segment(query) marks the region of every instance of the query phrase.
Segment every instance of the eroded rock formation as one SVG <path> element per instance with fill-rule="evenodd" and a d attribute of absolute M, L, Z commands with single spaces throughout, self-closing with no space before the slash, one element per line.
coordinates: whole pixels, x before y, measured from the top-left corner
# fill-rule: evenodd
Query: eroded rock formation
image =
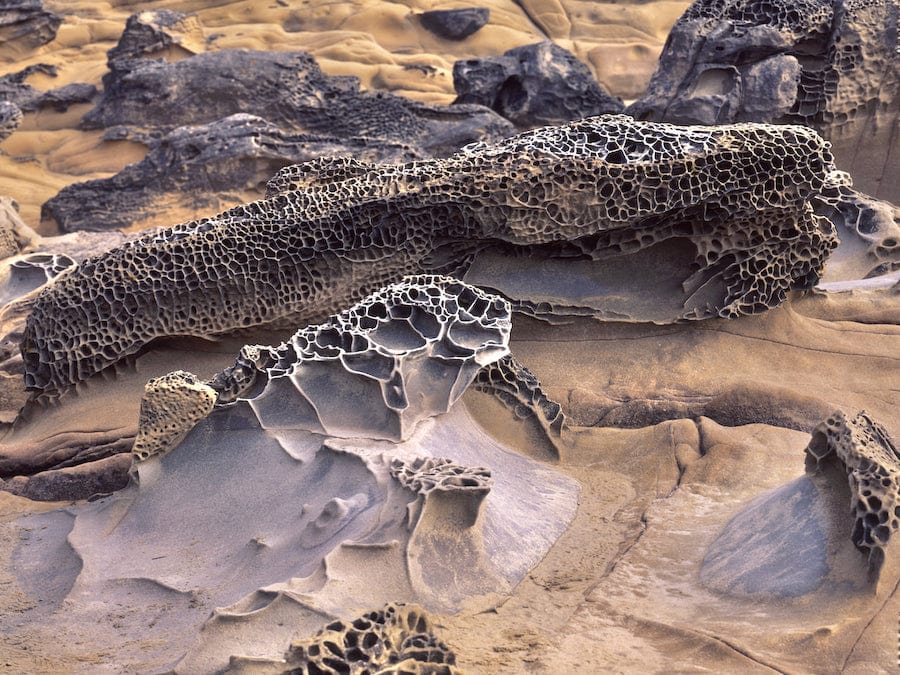
<path fill-rule="evenodd" d="M 14 104 L 23 112 L 30 112 L 45 108 L 52 108 L 58 111 L 66 111 L 71 104 L 91 102 L 97 93 L 97 89 L 92 85 L 84 83 L 71 83 L 59 88 L 43 91 L 37 89 L 26 83 L 26 79 L 34 73 L 42 73 L 55 78 L 57 71 L 56 67 L 45 64 L 36 64 L 27 67 L 20 71 L 8 74 L 0 77 L 0 100 L 4 99 Z"/>
<path fill-rule="evenodd" d="M 138 11 L 130 16 L 116 46 L 107 53 L 109 66 L 114 69 L 117 63 L 131 59 L 161 55 L 174 48 L 185 54 L 197 53 L 203 50 L 205 43 L 202 29 L 196 16 L 166 9 Z"/>
<path fill-rule="evenodd" d="M 268 198 L 146 236 L 83 263 L 59 277 L 35 299 L 22 344 L 28 388 L 50 392 L 83 379 L 164 335 L 214 335 L 254 325 L 316 321 L 407 275 L 427 271 L 468 275 L 471 283 L 496 288 L 536 315 L 570 312 L 629 320 L 665 322 L 760 312 L 782 302 L 789 290 L 813 286 L 836 239 L 832 223 L 814 213 L 808 200 L 819 192 L 833 167 L 825 142 L 809 129 L 792 126 L 743 125 L 688 129 L 607 116 L 537 130 L 494 144 L 473 144 L 447 159 L 395 165 L 372 164 L 350 159 L 320 160 L 282 170 L 274 180 Z"/>
<path fill-rule="evenodd" d="M 139 58 L 110 58 L 110 72 L 104 76 L 104 91 L 98 106 L 84 116 L 82 124 L 88 129 L 118 126 L 170 130 L 180 126 L 210 123 L 236 113 L 255 114 L 285 130 L 334 138 L 363 137 L 410 144 L 430 154 L 446 154 L 471 141 L 498 138 L 510 132 L 509 124 L 489 110 L 475 106 L 451 107 L 431 106 L 389 94 L 360 91 L 357 78 L 326 76 L 307 52 L 271 52 L 247 50 L 222 50 L 194 55 L 174 62 Z"/>
<path fill-rule="evenodd" d="M 42 0 L 1 0 L 0 5 L 0 42 L 24 52 L 54 40 L 59 27 L 62 22 L 62 17 L 44 8 Z"/>
<path fill-rule="evenodd" d="M 898 4 L 892 0 L 854 1 L 835 3 L 825 0 L 729 0 L 725 2 L 696 0 L 673 27 L 646 95 L 628 109 L 638 119 L 705 124 L 756 121 L 804 124 L 816 129 L 833 142 L 839 167 L 851 172 L 862 190 L 897 203 L 900 199 L 892 173 L 898 167 L 891 148 L 900 118 L 900 63 L 898 59 Z"/>
<path fill-rule="evenodd" d="M 20 108 L 13 101 L 0 101 L 0 141 L 4 140 L 16 130 L 21 122 L 23 114 Z"/>
<path fill-rule="evenodd" d="M 324 156 L 352 155 L 362 160 L 392 162 L 409 161 L 423 156 L 409 145 L 387 141 L 375 141 L 362 138 L 340 138 L 289 132 L 259 117 L 242 112 L 204 125 L 179 127 L 159 137 L 132 133 L 121 127 L 106 133 L 110 140 L 131 139 L 147 144 L 149 149 L 144 160 L 129 165 L 112 177 L 77 183 L 63 189 L 42 206 L 42 220 L 53 218 L 63 231 L 103 231 L 134 226 L 151 217 L 160 201 L 183 202 L 187 209 L 201 203 L 220 204 L 233 194 L 232 203 L 242 201 L 240 194 L 254 191 L 282 167 Z"/>
<path fill-rule="evenodd" d="M 455 667 L 455 654 L 434 633 L 427 614 L 420 606 L 391 603 L 380 610 L 368 612 L 352 621 L 336 621 L 328 624 L 314 637 L 292 643 L 285 658 L 286 673 L 299 669 L 303 672 L 362 674 L 372 672 L 385 673 L 432 673 L 436 675 L 455 675 L 462 672 Z"/>
<path fill-rule="evenodd" d="M 849 485 L 851 514 L 854 520 L 851 538 L 855 546 L 867 556 L 870 572 L 876 579 L 884 563 L 889 545 L 900 526 L 900 453 L 885 428 L 863 411 L 851 417 L 843 413 L 836 413 L 817 427 L 807 448 L 807 471 L 811 473 L 819 472 L 827 463 L 836 463 L 846 474 Z"/>
<path fill-rule="evenodd" d="M 508 302 L 446 277 L 418 276 L 387 286 L 324 323 L 300 329 L 286 342 L 276 347 L 244 346 L 234 366 L 204 384 L 188 373 L 176 372 L 148 383 L 141 410 L 141 422 L 134 452 L 139 460 L 168 450 L 218 403 L 223 405 L 244 397 L 264 429 L 305 429 L 330 436 L 371 438 L 398 441 L 408 438 L 420 420 L 448 411 L 482 368 L 507 354 L 511 319 Z"/>
<path fill-rule="evenodd" d="M 478 104 L 489 107 L 521 128 L 552 124 L 603 114 L 620 112 L 623 107 L 622 101 L 612 97 L 597 83 L 587 66 L 579 61 L 573 54 L 550 41 L 511 49 L 501 56 L 457 61 L 453 69 L 454 86 L 457 94 L 456 104 Z"/>
<path fill-rule="evenodd" d="M 463 40 L 476 32 L 488 22 L 490 15 L 490 9 L 486 7 L 467 8 L 444 10 L 434 10 L 423 12 L 419 17 L 423 26 L 435 34 L 449 40 Z"/>

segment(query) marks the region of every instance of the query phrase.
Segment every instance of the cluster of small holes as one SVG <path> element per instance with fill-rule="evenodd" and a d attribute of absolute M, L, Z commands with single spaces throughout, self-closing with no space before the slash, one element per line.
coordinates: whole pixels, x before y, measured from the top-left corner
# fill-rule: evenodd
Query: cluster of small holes
<path fill-rule="evenodd" d="M 877 572 L 884 562 L 886 548 L 890 539 L 900 527 L 900 453 L 885 428 L 863 411 L 851 418 L 837 412 L 814 430 L 812 439 L 806 450 L 809 466 L 817 468 L 824 461 L 835 458 L 842 464 L 847 473 L 851 496 L 851 509 L 855 520 L 851 537 L 853 542 L 868 558 L 870 568 Z"/>
<path fill-rule="evenodd" d="M 492 145 L 471 145 L 449 158 L 393 165 L 367 164 L 344 160 L 322 160 L 286 170 L 275 177 L 270 197 L 141 238 L 86 261 L 42 292 L 36 299 L 21 344 L 28 388 L 41 391 L 62 389 L 131 354 L 156 337 L 172 335 L 215 335 L 262 324 L 304 325 L 321 320 L 382 287 L 415 273 L 456 270 L 480 248 L 503 245 L 554 253 L 594 245 L 589 257 L 635 252 L 685 228 L 693 241 L 704 241 L 708 232 L 751 228 L 749 241 L 778 237 L 746 251 L 716 251 L 718 270 L 731 252 L 729 296 L 719 305 L 683 317 L 736 316 L 777 304 L 796 281 L 807 286 L 836 240 L 832 229 L 809 212 L 808 199 L 818 192 L 833 165 L 826 143 L 814 132 L 803 127 L 747 124 L 686 128 L 612 115 L 535 130 Z M 347 333 L 335 345 L 298 335 L 297 349 L 321 353 L 365 349 L 366 337 Z M 776 257 L 762 275 L 754 271 L 767 255 Z M 603 239 L 619 240 L 616 251 L 601 251 Z M 376 318 L 359 316 L 355 320 L 374 323 Z"/>
<path fill-rule="evenodd" d="M 460 465 L 448 458 L 419 457 L 411 461 L 393 459 L 390 466 L 390 474 L 405 487 L 418 494 L 425 495 L 435 490 L 444 491 L 488 492 L 493 484 L 490 468 L 482 467 L 469 467 Z"/>
<path fill-rule="evenodd" d="M 195 376 L 184 371 L 175 371 L 161 377 L 150 379 L 145 387 L 145 392 L 141 402 L 138 431 L 132 451 L 133 456 L 138 460 L 142 461 L 171 449 L 174 442 L 212 411 L 216 401 L 215 393 Z"/>
<path fill-rule="evenodd" d="M 293 643 L 285 656 L 289 672 L 313 675 L 372 675 L 376 673 L 427 672 L 435 675 L 457 673 L 454 653 L 433 634 L 426 615 L 418 606 L 390 603 L 380 610 L 367 613 L 350 622 L 337 620 L 327 625 L 313 637 Z"/>

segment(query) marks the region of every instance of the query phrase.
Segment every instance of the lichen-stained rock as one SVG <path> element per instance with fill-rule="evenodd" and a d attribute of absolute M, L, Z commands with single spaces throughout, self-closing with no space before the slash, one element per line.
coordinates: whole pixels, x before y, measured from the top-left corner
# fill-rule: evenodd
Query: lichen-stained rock
<path fill-rule="evenodd" d="M 550 41 L 513 48 L 499 56 L 456 61 L 453 70 L 454 87 L 457 93 L 456 104 L 474 103 L 489 107 L 518 126 L 525 128 L 559 123 L 596 115 L 620 112 L 623 108 L 622 101 L 607 94 L 593 77 L 589 69 L 571 53 Z"/>
<path fill-rule="evenodd" d="M 886 558 L 886 552 L 900 525 L 900 453 L 886 429 L 863 411 L 851 417 L 839 411 L 815 428 L 807 449 L 807 473 L 817 473 L 826 463 L 836 463 L 846 472 L 850 490 L 850 507 L 854 522 L 851 538 L 855 546 L 867 556 L 871 575 L 877 579 Z"/>
<path fill-rule="evenodd" d="M 136 351 L 156 337 L 172 335 L 210 336 L 256 325 L 291 322 L 296 326 L 318 321 L 405 275 L 427 272 L 465 274 L 467 282 L 499 290 L 535 315 L 578 313 L 604 318 L 664 323 L 761 312 L 782 302 L 790 290 L 813 286 L 836 239 L 832 223 L 814 214 L 809 200 L 819 193 L 834 165 L 824 141 L 812 130 L 795 126 L 752 125 L 694 128 L 639 122 L 624 116 L 604 116 L 528 132 L 496 144 L 476 143 L 446 159 L 385 166 L 342 158 L 282 169 L 268 198 L 145 236 L 85 262 L 56 279 L 35 300 L 22 344 L 28 388 L 51 391 L 81 380 Z"/>
<path fill-rule="evenodd" d="M 16 130 L 21 122 L 23 115 L 21 110 L 13 101 L 0 101 L 0 141 L 4 140 Z"/>
<path fill-rule="evenodd" d="M 12 47 L 22 53 L 54 40 L 59 27 L 62 22 L 62 17 L 44 8 L 42 0 L 0 0 L 0 44 L 7 48 Z"/>
<path fill-rule="evenodd" d="M 161 200 L 181 202 L 188 209 L 200 201 L 211 206 L 227 203 L 229 195 L 235 195 L 230 203 L 241 202 L 240 193 L 254 191 L 281 168 L 325 155 L 332 156 L 351 155 L 362 160 L 392 162 L 407 161 L 422 157 L 419 152 L 405 144 L 361 138 L 339 138 L 288 132 L 259 117 L 242 112 L 204 125 L 179 127 L 159 138 L 136 135 L 135 139 L 148 144 L 149 150 L 143 161 L 128 165 L 113 177 L 76 183 L 65 188 L 42 206 L 42 219 L 53 218 L 63 231 L 103 231 L 134 226 L 149 218 Z M 127 130 L 119 128 L 109 133 L 111 140 L 133 137 Z"/>
<path fill-rule="evenodd" d="M 306 52 L 270 52 L 246 50 L 221 50 L 199 54 L 173 62 L 144 59 L 120 59 L 110 63 L 111 70 L 104 78 L 103 96 L 99 104 L 83 118 L 82 125 L 88 129 L 124 126 L 170 130 L 179 126 L 208 123 L 239 112 L 257 115 L 286 130 L 336 137 L 365 137 L 410 144 L 430 154 L 448 154 L 467 143 L 482 139 L 493 140 L 511 132 L 511 127 L 502 118 L 482 107 L 431 106 L 384 93 L 360 92 L 357 78 L 326 76 L 320 69 L 314 58 Z"/>
<path fill-rule="evenodd" d="M 419 276 L 388 286 L 322 324 L 300 329 L 289 341 L 271 350 L 263 371 L 253 378 L 244 369 L 249 361 L 239 358 L 236 369 L 220 380 L 233 381 L 238 375 L 256 391 L 248 395 L 249 403 L 264 429 L 303 428 L 333 436 L 376 438 L 399 441 L 407 438 L 420 420 L 448 410 L 465 390 L 480 368 L 507 354 L 511 319 L 508 302 L 447 277 Z"/>
<path fill-rule="evenodd" d="M 895 176 L 897 159 L 891 155 L 900 115 L 900 67 L 898 44 L 898 4 L 893 0 L 853 0 L 837 3 L 826 0 L 695 0 L 673 27 L 645 96 L 627 110 L 639 119 L 706 124 L 751 121 L 804 124 L 816 129 L 832 142 L 839 167 L 851 172 L 861 189 L 880 198 L 900 202 Z"/>
<path fill-rule="evenodd" d="M 138 431 L 132 451 L 133 456 L 138 460 L 145 460 L 152 456 L 165 452 L 175 446 L 194 425 L 212 411 L 216 402 L 216 392 L 193 375 L 184 371 L 175 371 L 164 376 L 149 380 L 142 398 Z"/>
<path fill-rule="evenodd" d="M 425 610 L 418 606 L 399 603 L 390 603 L 380 610 L 368 612 L 351 621 L 338 620 L 328 624 L 313 637 L 293 642 L 286 654 L 283 672 L 319 673 L 323 674 L 362 675 L 369 673 L 456 675 L 463 672 L 455 666 L 455 656 L 452 650 L 437 637 Z"/>

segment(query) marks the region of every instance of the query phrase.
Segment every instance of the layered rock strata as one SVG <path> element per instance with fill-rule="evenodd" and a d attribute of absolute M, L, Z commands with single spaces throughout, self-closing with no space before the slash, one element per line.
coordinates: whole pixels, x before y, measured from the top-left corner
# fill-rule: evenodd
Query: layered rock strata
<path fill-rule="evenodd" d="M 467 275 L 477 266 L 474 283 L 498 289 L 535 314 L 571 312 L 629 320 L 665 322 L 761 312 L 782 302 L 789 290 L 813 286 L 836 239 L 831 222 L 813 212 L 809 199 L 819 193 L 833 165 L 824 140 L 805 127 L 744 125 L 688 129 L 609 115 L 526 133 L 495 144 L 473 144 L 447 159 L 395 165 L 373 164 L 351 159 L 319 160 L 281 170 L 262 200 L 148 235 L 85 262 L 61 275 L 36 298 L 22 342 L 27 387 L 44 392 L 66 387 L 135 352 L 156 337 L 171 335 L 210 336 L 261 324 L 305 324 L 324 318 L 390 282 L 424 271 Z M 576 287 L 550 288 L 560 296 L 548 298 L 541 284 L 571 280 Z M 487 268 L 477 260 L 499 254 L 512 262 Z M 565 266 L 570 276 L 561 276 L 553 266 Z M 580 284 L 579 273 L 588 274 L 588 285 Z"/>

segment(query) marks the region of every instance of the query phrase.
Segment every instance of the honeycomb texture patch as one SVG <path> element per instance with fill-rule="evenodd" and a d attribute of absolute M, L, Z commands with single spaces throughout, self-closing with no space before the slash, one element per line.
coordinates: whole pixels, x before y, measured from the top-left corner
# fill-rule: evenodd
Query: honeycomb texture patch
<path fill-rule="evenodd" d="M 147 382 L 141 402 L 138 431 L 132 452 L 135 459 L 142 461 L 152 456 L 162 454 L 173 448 L 195 424 L 211 412 L 216 402 L 216 392 L 192 374 L 184 371 L 176 371 L 157 378 L 152 378 Z"/>
<path fill-rule="evenodd" d="M 410 526 L 414 527 L 420 521 L 423 509 L 427 507 L 425 501 L 443 498 L 454 502 L 452 509 L 455 516 L 453 520 L 456 527 L 463 528 L 472 527 L 477 523 L 483 501 L 490 491 L 493 483 L 490 469 L 485 467 L 470 467 L 461 465 L 448 458 L 432 457 L 419 457 L 412 460 L 392 459 L 389 472 L 401 484 L 421 498 L 408 505 L 408 518 Z"/>
<path fill-rule="evenodd" d="M 900 50 L 898 46 L 898 18 L 900 7 L 895 0 L 852 0 L 837 3 L 825 0 L 696 0 L 677 21 L 669 36 L 645 96 L 627 110 L 639 119 L 704 124 L 749 121 L 801 124 L 814 128 L 834 142 L 840 166 L 852 173 L 863 190 L 880 198 L 900 201 L 890 166 L 896 167 L 896 158 L 890 158 L 900 105 Z"/>
<path fill-rule="evenodd" d="M 851 499 L 851 511 L 854 521 L 851 539 L 858 549 L 868 556 L 870 572 L 876 577 L 885 560 L 888 546 L 900 526 L 900 453 L 886 429 L 863 411 L 852 417 L 838 411 L 817 427 L 807 448 L 807 472 L 815 472 L 826 462 L 838 462 L 847 473 Z"/>
<path fill-rule="evenodd" d="M 425 611 L 417 605 L 390 603 L 380 610 L 368 612 L 350 622 L 338 620 L 328 624 L 315 637 L 294 642 L 287 651 L 285 673 L 341 675 L 428 673 L 435 675 L 456 675 L 463 672 L 455 667 L 455 654 L 435 634 Z"/>
<path fill-rule="evenodd" d="M 789 290 L 813 286 L 836 239 L 832 223 L 813 212 L 810 202 L 834 167 L 824 140 L 804 127 L 747 124 L 693 128 L 635 121 L 627 116 L 603 116 L 528 132 L 494 144 L 475 143 L 448 158 L 387 165 L 348 160 L 314 162 L 280 170 L 266 199 L 154 233 L 84 262 L 46 288 L 35 301 L 21 345 L 29 389 L 43 391 L 64 388 L 133 353 L 156 337 L 172 335 L 210 336 L 262 324 L 306 324 L 322 319 L 388 284 L 421 272 L 463 274 L 479 250 L 506 246 L 533 258 L 600 261 L 626 258 L 668 239 L 681 239 L 692 248 L 690 267 L 676 286 L 684 296 L 663 317 L 662 322 L 755 314 L 783 302 Z"/>
<path fill-rule="evenodd" d="M 407 438 L 420 420 L 448 410 L 474 378 L 480 368 L 507 354 L 511 320 L 509 303 L 448 277 L 421 275 L 388 286 L 322 324 L 299 329 L 288 342 L 274 348 L 254 347 L 243 349 L 234 367 L 211 382 L 212 388 L 224 391 L 223 403 L 251 387 L 258 390 L 249 396 L 249 403 L 264 429 L 303 428 L 333 436 L 375 438 L 399 441 Z"/>
<path fill-rule="evenodd" d="M 488 492 L 492 484 L 491 471 L 484 467 L 464 467 L 447 458 L 423 457 L 410 462 L 399 459 L 392 460 L 390 471 L 392 475 L 405 487 L 418 494 L 426 495 L 435 490 L 448 491 L 457 491 Z"/>
<path fill-rule="evenodd" d="M 564 428 L 567 424 L 565 416 L 559 403 L 549 398 L 543 390 L 537 377 L 511 354 L 510 354 L 480 370 L 473 384 L 473 389 L 494 395 L 512 410 L 519 419 L 530 419 L 535 421 L 558 454 Z"/>

